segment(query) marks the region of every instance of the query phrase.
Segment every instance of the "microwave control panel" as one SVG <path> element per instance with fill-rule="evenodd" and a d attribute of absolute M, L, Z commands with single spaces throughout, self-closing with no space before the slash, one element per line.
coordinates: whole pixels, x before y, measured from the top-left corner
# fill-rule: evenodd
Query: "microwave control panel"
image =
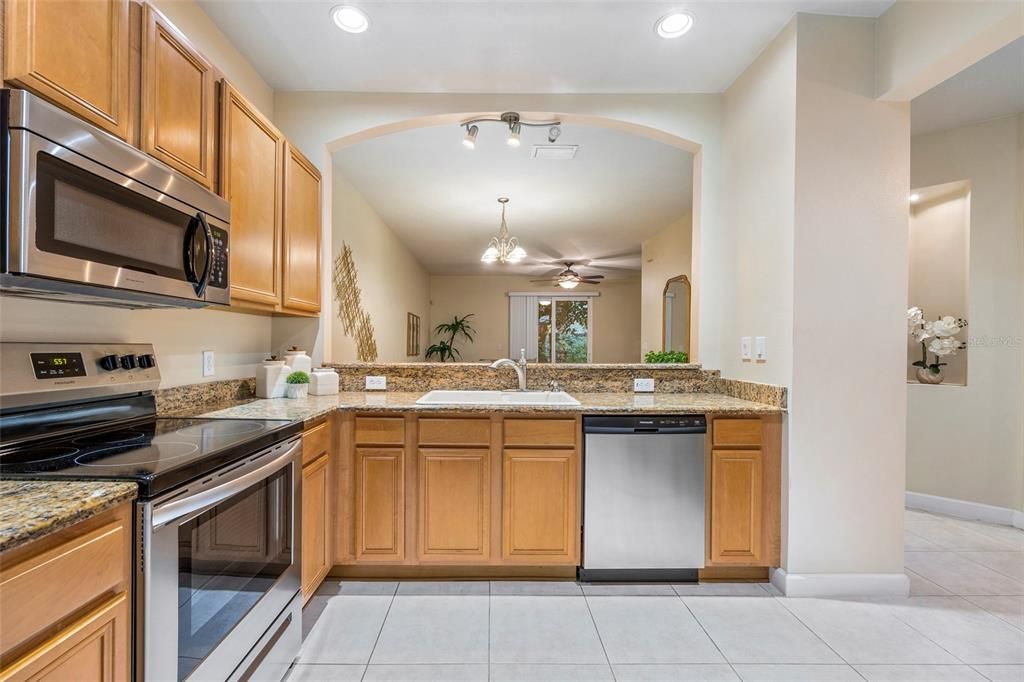
<path fill-rule="evenodd" d="M 224 289 L 228 288 L 228 257 L 229 253 L 228 240 L 228 232 L 218 227 L 211 226 L 212 237 L 213 241 L 213 249 L 211 269 L 209 281 L 209 286 Z"/>

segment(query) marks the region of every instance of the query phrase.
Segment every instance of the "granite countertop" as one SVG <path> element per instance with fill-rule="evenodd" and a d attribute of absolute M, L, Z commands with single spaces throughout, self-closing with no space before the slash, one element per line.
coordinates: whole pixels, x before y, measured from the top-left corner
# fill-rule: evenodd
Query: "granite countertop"
<path fill-rule="evenodd" d="M 417 405 L 416 400 L 423 396 L 422 392 L 343 392 L 336 395 L 310 396 L 304 399 L 263 399 L 245 402 L 231 407 L 198 413 L 191 416 L 207 418 L 238 418 L 299 420 L 308 421 L 333 411 L 400 412 L 518 412 L 523 413 L 554 412 L 574 414 L 581 413 L 692 414 L 715 413 L 754 415 L 783 413 L 782 408 L 714 393 L 664 393 L 644 394 L 622 393 L 569 393 L 582 403 L 578 406 L 554 405 Z"/>
<path fill-rule="evenodd" d="M 0 480 L 0 552 L 6 551 L 95 515 L 118 504 L 136 498 L 137 486 L 134 482 L 9 480 Z"/>

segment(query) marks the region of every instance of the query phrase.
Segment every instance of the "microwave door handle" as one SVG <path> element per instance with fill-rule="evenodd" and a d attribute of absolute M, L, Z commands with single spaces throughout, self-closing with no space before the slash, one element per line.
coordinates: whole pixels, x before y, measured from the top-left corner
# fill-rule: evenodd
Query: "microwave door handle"
<path fill-rule="evenodd" d="M 154 531 L 167 524 L 211 507 L 241 492 L 247 488 L 290 464 L 301 449 L 301 442 L 295 442 L 287 451 L 261 467 L 206 490 L 202 490 L 184 498 L 166 502 L 153 508 L 152 517 L 152 524 Z"/>
<path fill-rule="evenodd" d="M 203 270 L 196 285 L 196 293 L 198 297 L 202 297 L 208 284 L 212 268 L 213 254 L 213 240 L 212 231 L 204 214 L 200 212 L 195 215 L 203 229 L 206 246 L 205 252 L 206 256 Z M 193 272 L 196 271 L 193 264 Z"/>
<path fill-rule="evenodd" d="M 199 279 L 196 272 L 195 265 L 194 242 L 195 234 L 200 225 L 199 218 L 201 214 L 191 217 L 185 232 L 183 244 L 183 264 L 185 277 L 198 291 Z"/>

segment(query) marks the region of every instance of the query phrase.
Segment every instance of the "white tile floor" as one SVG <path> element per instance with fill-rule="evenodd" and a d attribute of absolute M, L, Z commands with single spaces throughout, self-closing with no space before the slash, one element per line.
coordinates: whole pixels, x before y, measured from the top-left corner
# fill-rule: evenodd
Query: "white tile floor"
<path fill-rule="evenodd" d="M 910 599 L 786 599 L 768 585 L 742 584 L 599 586 L 557 582 L 326 582 L 304 611 L 305 643 L 288 682 L 396 681 L 401 682 L 645 682 L 649 681 L 838 682 L 921 682 L 1002 681 L 1024 682 L 1024 531 L 909 511 L 906 515 L 906 564 L 912 591 Z"/>

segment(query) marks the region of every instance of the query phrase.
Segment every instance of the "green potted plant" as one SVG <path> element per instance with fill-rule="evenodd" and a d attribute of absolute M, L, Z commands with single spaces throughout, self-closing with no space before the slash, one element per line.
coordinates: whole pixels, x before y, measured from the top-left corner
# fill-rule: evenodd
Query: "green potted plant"
<path fill-rule="evenodd" d="M 644 358 L 645 363 L 659 364 L 668 363 L 679 363 L 684 364 L 689 362 L 688 353 L 681 351 L 649 351 Z"/>
<path fill-rule="evenodd" d="M 468 321 L 473 315 L 472 313 L 461 317 L 455 316 L 451 322 L 442 323 L 436 326 L 434 334 L 447 336 L 431 346 L 426 350 L 425 357 L 429 359 L 436 356 L 442 362 L 449 360 L 454 361 L 457 357 L 461 359 L 461 355 L 459 351 L 454 345 L 457 338 L 462 337 L 472 343 L 475 330 Z"/>
<path fill-rule="evenodd" d="M 310 380 L 310 375 L 303 371 L 296 371 L 289 374 L 286 378 L 286 398 L 297 399 L 307 397 Z"/>

